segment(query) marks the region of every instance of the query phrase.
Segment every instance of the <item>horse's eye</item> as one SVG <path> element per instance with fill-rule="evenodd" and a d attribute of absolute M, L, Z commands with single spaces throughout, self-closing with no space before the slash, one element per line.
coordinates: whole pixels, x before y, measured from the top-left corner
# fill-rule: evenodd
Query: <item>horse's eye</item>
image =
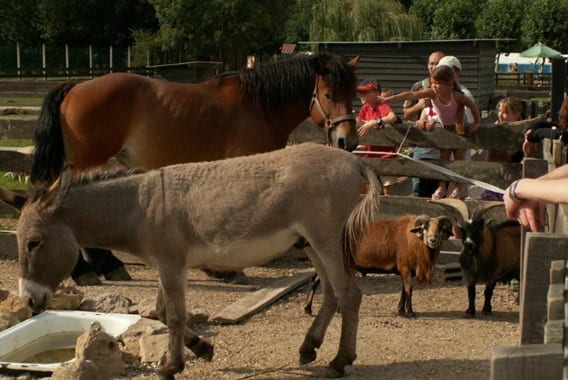
<path fill-rule="evenodd" d="M 332 94 L 330 93 L 325 93 L 325 95 L 324 95 L 327 100 L 331 100 L 332 98 Z"/>
<path fill-rule="evenodd" d="M 31 253 L 34 249 L 35 248 L 40 244 L 40 241 L 38 240 L 30 240 L 32 241 L 28 241 L 27 244 L 26 249 L 28 253 Z"/>

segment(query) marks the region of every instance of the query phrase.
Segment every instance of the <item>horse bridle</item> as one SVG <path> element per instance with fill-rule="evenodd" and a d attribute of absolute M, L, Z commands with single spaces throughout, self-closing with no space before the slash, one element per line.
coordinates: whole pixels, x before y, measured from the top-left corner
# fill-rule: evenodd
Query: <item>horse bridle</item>
<path fill-rule="evenodd" d="M 314 105 L 315 105 L 317 109 L 320 114 L 325 120 L 325 125 L 327 128 L 327 134 L 328 142 L 332 143 L 331 139 L 331 135 L 332 131 L 336 128 L 338 124 L 344 121 L 355 121 L 354 115 L 342 115 L 338 117 L 331 119 L 324 110 L 318 98 L 318 91 L 319 77 L 317 74 L 316 77 L 315 84 L 308 111 L 310 114 Z"/>

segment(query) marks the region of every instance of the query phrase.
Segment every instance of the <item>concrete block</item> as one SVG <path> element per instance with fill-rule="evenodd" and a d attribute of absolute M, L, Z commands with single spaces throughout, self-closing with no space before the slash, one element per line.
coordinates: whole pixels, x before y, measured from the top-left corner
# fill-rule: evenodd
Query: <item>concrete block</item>
<path fill-rule="evenodd" d="M 544 339 L 544 344 L 550 344 L 554 343 L 563 344 L 564 340 L 564 320 L 550 320 L 545 324 Z"/>
<path fill-rule="evenodd" d="M 564 293 L 564 284 L 551 284 L 549 287 L 547 297 L 547 321 L 558 320 L 564 320 L 564 308 L 565 304 Z"/>
<path fill-rule="evenodd" d="M 563 284 L 565 279 L 566 264 L 565 260 L 553 260 L 550 264 L 550 284 Z"/>
<path fill-rule="evenodd" d="M 493 347 L 492 351 L 490 377 L 491 380 L 557 380 L 561 378 L 563 373 L 563 348 L 561 344 L 537 344 L 533 345 L 511 346 L 499 346 Z"/>

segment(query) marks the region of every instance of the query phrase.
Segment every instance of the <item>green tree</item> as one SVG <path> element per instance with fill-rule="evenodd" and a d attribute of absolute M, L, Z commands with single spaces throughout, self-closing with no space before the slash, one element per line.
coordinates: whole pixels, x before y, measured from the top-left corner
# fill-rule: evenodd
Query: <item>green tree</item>
<path fill-rule="evenodd" d="M 272 54 L 276 52 L 283 40 L 285 31 L 282 26 L 288 17 L 288 3 L 277 0 L 213 0 L 209 1 L 197 0 L 150 0 L 154 6 L 160 23 L 160 29 L 157 37 L 161 44 L 163 51 L 182 50 L 186 56 L 205 59 L 219 59 L 229 63 L 233 67 L 239 67 L 247 54 Z"/>
<path fill-rule="evenodd" d="M 434 21 L 434 14 L 440 2 L 437 0 L 413 0 L 408 12 L 408 14 L 418 18 L 421 20 L 424 27 L 424 38 L 431 39 L 432 32 L 432 28 Z"/>
<path fill-rule="evenodd" d="M 305 41 L 309 40 L 310 34 L 310 22 L 312 18 L 312 11 L 314 0 L 296 0 L 290 4 L 290 17 L 285 21 L 284 28 L 285 31 L 284 36 L 284 42 L 288 42 L 292 43 L 300 41 Z"/>
<path fill-rule="evenodd" d="M 522 28 L 521 41 L 525 49 L 539 41 L 553 48 L 562 52 L 568 52 L 568 40 L 566 37 L 568 34 L 568 2 L 565 0 L 531 0 L 526 10 L 525 17 L 522 23 Z"/>
<path fill-rule="evenodd" d="M 481 0 L 452 0 L 454 1 L 439 2 L 434 12 L 432 23 L 431 35 L 432 39 L 437 39 L 441 40 L 448 39 L 468 39 L 475 38 L 475 22 Z"/>
<path fill-rule="evenodd" d="M 5 43 L 13 43 L 18 42 L 24 44 L 35 44 L 40 42 L 39 22 L 37 12 L 38 0 L 0 0 L 0 40 Z"/>
<path fill-rule="evenodd" d="M 526 8 L 529 2 L 528 0 L 493 0 L 484 4 L 479 16 L 476 21 L 476 33 L 478 38 L 487 38 L 510 39 L 513 41 L 499 41 L 497 46 L 499 51 L 503 52 L 520 51 L 522 46 L 519 33 L 526 12 Z M 502 16 L 507 14 L 507 18 Z"/>
<path fill-rule="evenodd" d="M 408 40 L 419 39 L 422 35 L 422 21 L 417 17 L 409 15 L 398 0 L 384 0 L 379 2 L 372 0 L 318 0 L 314 6 L 313 15 L 310 31 L 310 40 L 341 41 L 363 41 Z"/>

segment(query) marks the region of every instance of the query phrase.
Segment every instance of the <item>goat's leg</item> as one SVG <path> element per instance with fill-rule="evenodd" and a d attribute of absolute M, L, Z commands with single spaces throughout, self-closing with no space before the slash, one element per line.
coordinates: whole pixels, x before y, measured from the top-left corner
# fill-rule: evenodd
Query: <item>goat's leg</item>
<path fill-rule="evenodd" d="M 185 281 L 184 270 L 179 273 L 171 273 L 173 266 L 169 266 L 167 271 L 163 268 L 159 268 L 160 287 L 164 297 L 162 301 L 164 304 L 165 314 L 169 331 L 168 352 L 167 362 L 159 369 L 158 373 L 161 379 L 173 380 L 175 374 L 183 371 L 185 364 L 183 353 L 185 331 L 186 327 L 185 290 Z"/>
<path fill-rule="evenodd" d="M 405 316 L 405 311 L 406 299 L 407 295 L 404 286 L 404 284 L 402 284 L 401 287 L 401 294 L 400 299 L 397 310 L 398 312 L 398 316 L 402 316 L 401 317 Z"/>
<path fill-rule="evenodd" d="M 465 313 L 466 313 L 466 317 L 474 317 L 476 312 L 475 308 L 476 288 L 475 283 L 471 284 L 468 284 L 467 288 L 468 296 L 468 307 Z"/>
<path fill-rule="evenodd" d="M 211 362 L 214 352 L 214 346 L 206 340 L 199 337 L 193 330 L 186 328 L 184 336 L 184 340 L 185 346 L 189 348 L 197 357 Z M 162 289 L 160 285 L 158 292 L 155 309 L 158 318 L 162 323 L 167 324 L 165 301 L 165 297 Z"/>
<path fill-rule="evenodd" d="M 404 315 L 408 318 L 415 318 L 416 316 L 412 308 L 412 284 L 411 271 L 407 268 L 399 268 L 403 286 L 403 290 L 406 294 L 405 298 L 404 311 Z M 399 310 L 399 316 L 400 314 L 400 309 Z M 402 296 L 401 299 L 402 302 Z M 399 307 L 400 308 L 400 304 Z"/>
<path fill-rule="evenodd" d="M 309 315 L 312 315 L 312 306 L 315 293 L 317 289 L 320 284 L 320 280 L 318 276 L 317 276 L 312 279 L 310 289 L 305 301 L 304 306 L 304 312 Z"/>
<path fill-rule="evenodd" d="M 492 310 L 491 301 L 496 283 L 494 282 L 488 282 L 486 285 L 484 292 L 484 305 L 482 311 L 484 315 L 490 315 L 492 314 Z"/>

